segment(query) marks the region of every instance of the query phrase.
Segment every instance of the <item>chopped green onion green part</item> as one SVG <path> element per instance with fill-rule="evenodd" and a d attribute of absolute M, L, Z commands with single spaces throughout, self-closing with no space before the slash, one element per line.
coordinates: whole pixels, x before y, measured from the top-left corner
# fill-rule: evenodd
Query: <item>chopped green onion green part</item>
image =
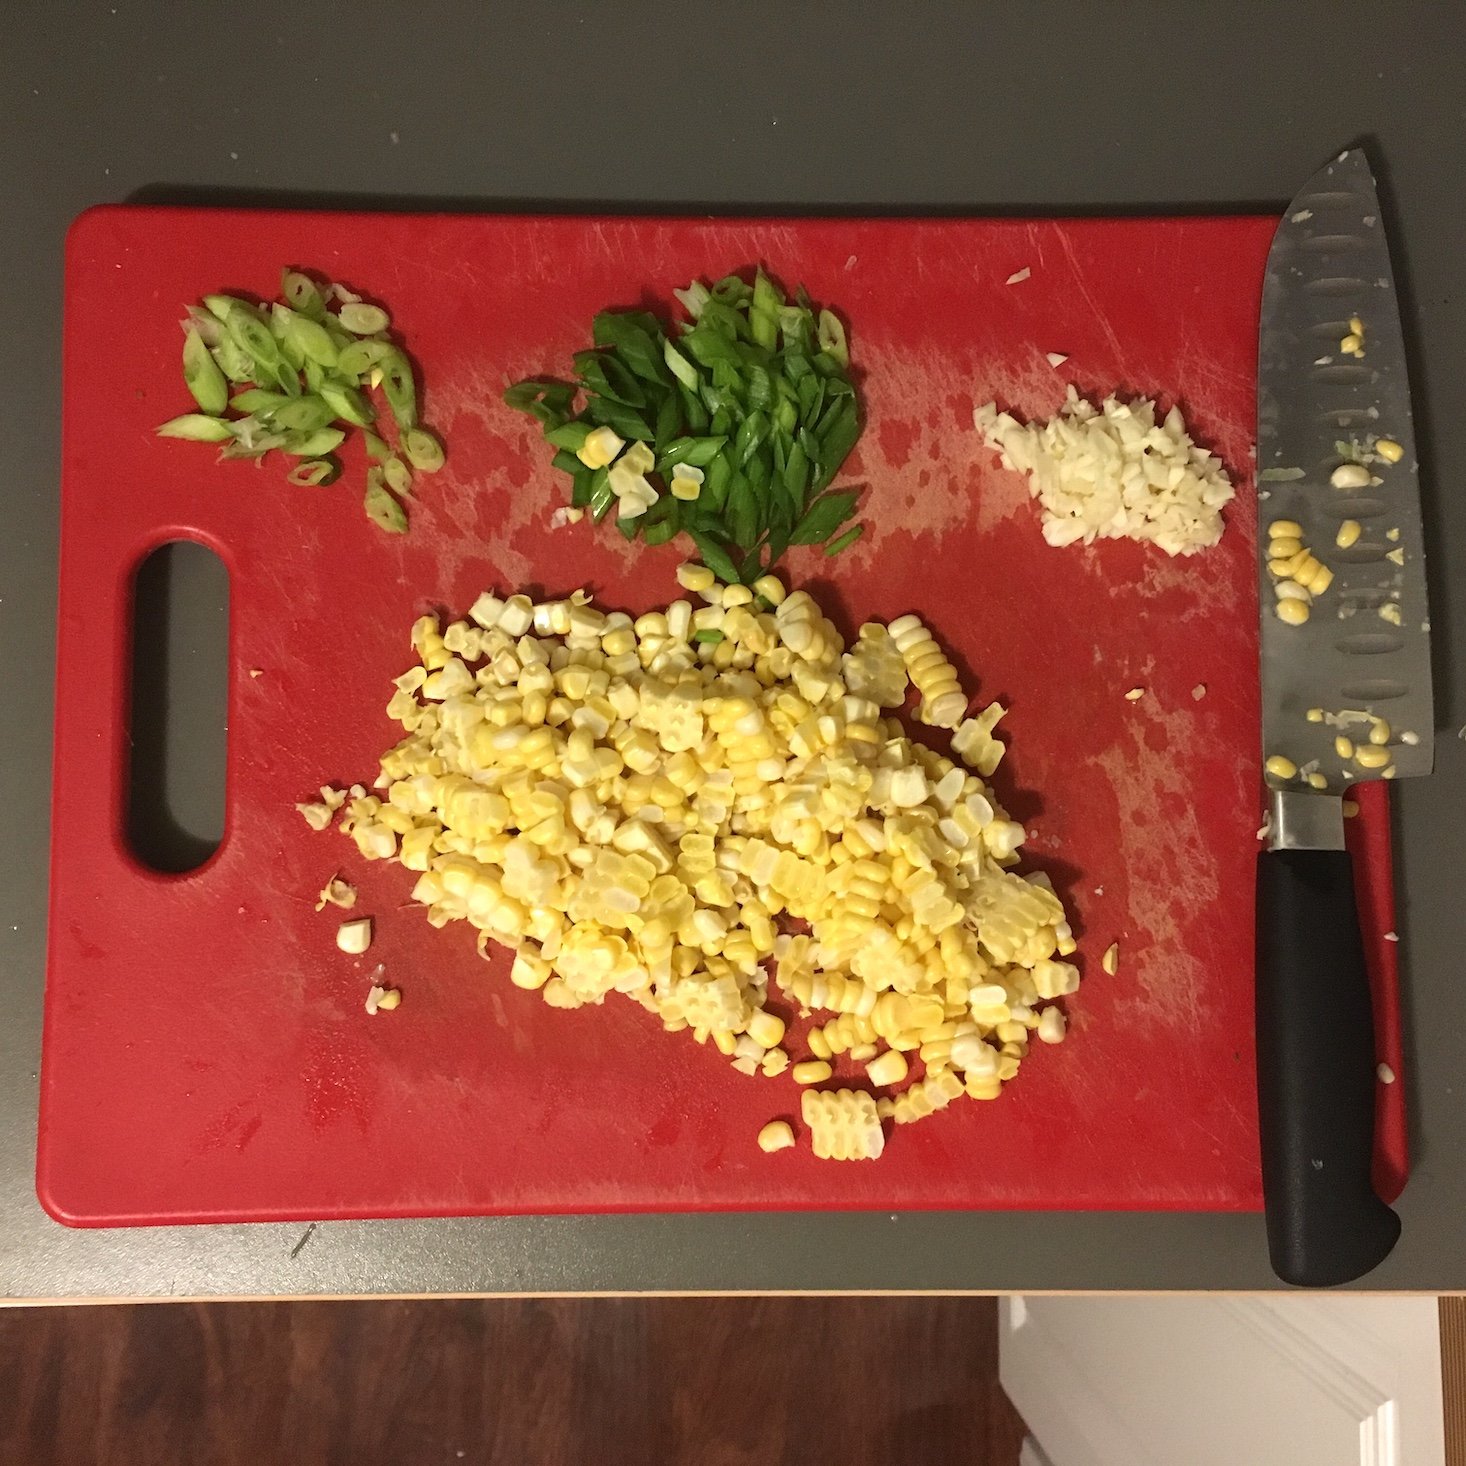
<path fill-rule="evenodd" d="M 648 477 L 659 498 L 645 514 L 617 520 L 621 535 L 655 546 L 683 530 L 695 540 L 704 563 L 725 583 L 754 578 L 770 569 L 790 544 L 825 545 L 838 533 L 840 549 L 855 541 L 845 527 L 856 511 L 855 493 L 826 494 L 860 435 L 863 420 L 849 366 L 849 345 L 842 320 L 829 310 L 816 311 L 801 288 L 790 300 L 761 269 L 750 284 L 737 276 L 672 292 L 689 317 L 669 333 L 657 317 L 645 311 L 604 311 L 592 320 L 592 347 L 572 356 L 573 382 L 534 377 L 511 385 L 504 394 L 506 404 L 537 419 L 555 456 L 552 465 L 571 476 L 571 503 L 603 519 L 614 506 L 603 465 L 590 472 L 580 454 L 595 431 L 605 429 L 623 441 L 614 458 L 632 442 L 652 445 L 654 466 Z M 671 471 L 679 465 L 699 468 L 706 475 L 695 505 L 671 500 Z"/>

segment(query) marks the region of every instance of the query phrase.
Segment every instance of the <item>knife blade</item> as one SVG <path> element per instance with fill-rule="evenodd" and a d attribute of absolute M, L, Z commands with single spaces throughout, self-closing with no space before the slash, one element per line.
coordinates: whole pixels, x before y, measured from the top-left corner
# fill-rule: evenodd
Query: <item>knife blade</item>
<path fill-rule="evenodd" d="M 1428 774 L 1434 757 L 1428 612 L 1418 475 L 1402 329 L 1380 205 L 1367 158 L 1358 149 L 1345 152 L 1315 175 L 1290 205 L 1274 237 L 1265 272 L 1259 333 L 1258 438 L 1260 657 L 1263 759 L 1270 806 L 1268 841 L 1258 866 L 1257 993 L 1259 1115 L 1269 1248 L 1275 1272 L 1288 1282 L 1317 1286 L 1349 1281 L 1371 1270 L 1394 1247 L 1400 1221 L 1372 1190 L 1375 1054 L 1368 978 L 1344 836 L 1343 797 L 1359 780 Z"/>

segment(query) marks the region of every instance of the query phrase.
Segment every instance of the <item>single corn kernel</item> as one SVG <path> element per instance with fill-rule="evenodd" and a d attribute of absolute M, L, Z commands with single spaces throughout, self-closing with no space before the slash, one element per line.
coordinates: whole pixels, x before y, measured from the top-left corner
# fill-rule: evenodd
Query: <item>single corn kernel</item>
<path fill-rule="evenodd" d="M 603 426 L 592 431 L 586 438 L 576 455 L 584 465 L 592 470 L 608 466 L 626 444 L 611 428 Z"/>
<path fill-rule="evenodd" d="M 684 464 L 678 464 L 673 470 L 669 486 L 670 492 L 674 498 L 687 502 L 694 502 L 699 498 L 704 480 L 703 470 Z"/>
<path fill-rule="evenodd" d="M 1390 725 L 1385 719 L 1376 716 L 1369 732 L 1369 742 L 1374 745 L 1379 746 L 1387 745 L 1391 741 L 1392 731 Z"/>
<path fill-rule="evenodd" d="M 1290 558 L 1298 554 L 1303 547 L 1299 538 L 1289 536 L 1287 537 L 1276 537 L 1270 540 L 1268 548 L 1269 559 L 1283 559 Z"/>
<path fill-rule="evenodd" d="M 1343 354 L 1352 355 L 1362 354 L 1363 338 L 1359 333 L 1352 331 L 1340 340 L 1339 349 Z"/>
<path fill-rule="evenodd" d="M 1298 626 L 1304 624 L 1309 618 L 1309 606 L 1307 600 L 1295 599 L 1283 599 L 1278 602 L 1275 608 L 1278 619 L 1290 625 Z"/>
<path fill-rule="evenodd" d="M 1369 745 L 1355 749 L 1354 762 L 1361 768 L 1369 770 L 1383 769 L 1391 763 L 1392 757 L 1388 749 Z"/>
<path fill-rule="evenodd" d="M 1326 789 L 1328 784 L 1327 777 L 1320 772 L 1315 770 L 1310 772 L 1307 776 L 1307 782 L 1311 788 L 1321 791 Z"/>
<path fill-rule="evenodd" d="M 1379 457 L 1392 464 L 1400 462 L 1404 454 L 1403 446 L 1393 439 L 1381 438 L 1376 441 L 1374 448 Z"/>
<path fill-rule="evenodd" d="M 1329 587 L 1334 579 L 1333 572 L 1325 565 L 1317 561 L 1305 584 L 1307 589 L 1314 597 L 1321 596 Z"/>
<path fill-rule="evenodd" d="M 1274 592 L 1277 600 L 1296 599 L 1310 604 L 1312 598 L 1308 589 L 1297 581 L 1292 579 L 1284 579 L 1274 583 Z"/>
<path fill-rule="evenodd" d="M 1357 801 L 1345 799 L 1342 803 L 1343 816 L 1347 819 L 1358 817 L 1360 807 Z"/>
<path fill-rule="evenodd" d="M 1274 754 L 1268 758 L 1265 764 L 1265 772 L 1275 778 L 1283 780 L 1290 780 L 1298 774 L 1297 766 L 1293 760 L 1281 754 Z"/>
<path fill-rule="evenodd" d="M 551 964 L 539 955 L 527 952 L 520 952 L 516 955 L 510 971 L 510 980 L 517 987 L 527 990 L 537 990 L 543 987 L 550 977 L 552 972 Z"/>
<path fill-rule="evenodd" d="M 909 1067 L 904 1054 L 891 1048 L 870 1061 L 866 1067 L 866 1074 L 872 1084 L 885 1087 L 901 1083 L 907 1076 Z"/>
<path fill-rule="evenodd" d="M 1340 758 L 1346 760 L 1351 759 L 1354 754 L 1354 745 L 1351 739 L 1342 734 L 1336 736 L 1334 740 L 1334 747 L 1336 755 Z"/>
<path fill-rule="evenodd" d="M 831 1065 L 823 1060 L 806 1060 L 793 1065 L 790 1073 L 795 1082 L 801 1085 L 811 1085 L 823 1082 L 831 1078 L 833 1071 Z"/>
<path fill-rule="evenodd" d="M 782 1120 L 776 1120 L 768 1123 L 758 1132 L 757 1141 L 760 1149 L 766 1153 L 774 1153 L 784 1149 L 793 1147 L 796 1143 L 792 1128 L 788 1123 Z"/>
<path fill-rule="evenodd" d="M 371 918 L 360 918 L 344 922 L 339 926 L 336 935 L 336 944 L 340 950 L 350 955 L 360 955 L 369 948 L 373 935 Z"/>
<path fill-rule="evenodd" d="M 1101 965 L 1104 972 L 1108 975 L 1115 976 L 1118 969 L 1119 944 L 1116 942 L 1111 944 L 1106 950 L 1102 958 Z"/>
<path fill-rule="evenodd" d="M 785 1024 L 778 1016 L 766 1010 L 761 1009 L 755 1011 L 749 1021 L 746 1031 L 749 1037 L 765 1049 L 771 1049 L 779 1045 L 785 1035 Z"/>
<path fill-rule="evenodd" d="M 392 1011 L 400 1006 L 402 996 L 400 990 L 394 989 L 386 989 L 381 991 L 376 1003 L 376 1011 Z"/>
<path fill-rule="evenodd" d="M 1040 1041 L 1046 1044 L 1056 1044 L 1063 1041 L 1066 1033 L 1067 1023 L 1061 1010 L 1055 1007 L 1045 1008 L 1041 1016 L 1037 1031 Z"/>
<path fill-rule="evenodd" d="M 786 598 L 786 590 L 782 582 L 774 575 L 765 575 L 754 581 L 752 587 L 753 593 L 772 606 L 777 608 Z"/>
<path fill-rule="evenodd" d="M 685 562 L 677 567 L 676 578 L 681 587 L 690 592 L 698 592 L 709 589 L 714 585 L 716 578 L 713 571 L 705 566 L 694 562 Z"/>
<path fill-rule="evenodd" d="M 1306 717 L 1308 722 L 1313 723 L 1321 723 L 1324 719 L 1324 710 L 1318 706 L 1307 710 Z"/>
<path fill-rule="evenodd" d="M 1284 538 L 1301 539 L 1302 531 L 1301 525 L 1295 521 L 1279 519 L 1269 523 L 1268 532 L 1270 539 Z"/>
<path fill-rule="evenodd" d="M 1335 543 L 1340 548 L 1349 548 L 1358 541 L 1362 532 L 1362 527 L 1358 520 L 1351 519 L 1345 519 L 1341 523 L 1336 534 Z"/>

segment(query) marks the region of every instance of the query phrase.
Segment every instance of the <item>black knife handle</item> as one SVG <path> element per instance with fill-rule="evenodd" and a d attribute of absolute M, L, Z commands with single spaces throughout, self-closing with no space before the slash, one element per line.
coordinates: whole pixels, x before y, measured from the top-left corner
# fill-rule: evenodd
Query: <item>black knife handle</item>
<path fill-rule="evenodd" d="M 1390 1253 L 1400 1233 L 1399 1217 L 1375 1194 L 1372 1183 L 1376 1066 L 1370 990 L 1356 906 L 1351 856 L 1342 850 L 1265 851 L 1259 858 L 1257 889 L 1257 1069 L 1266 1222 L 1272 1267 L 1283 1281 L 1304 1286 L 1328 1286 L 1354 1280 L 1369 1272 Z"/>

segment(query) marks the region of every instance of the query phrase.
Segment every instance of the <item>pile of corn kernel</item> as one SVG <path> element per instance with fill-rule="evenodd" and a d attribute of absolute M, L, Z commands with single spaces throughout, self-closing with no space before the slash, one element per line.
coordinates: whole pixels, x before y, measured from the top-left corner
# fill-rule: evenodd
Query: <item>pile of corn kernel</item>
<path fill-rule="evenodd" d="M 482 595 L 464 621 L 417 620 L 411 632 L 418 663 L 396 680 L 388 711 L 407 735 L 383 757 L 375 794 L 354 791 L 339 821 L 366 859 L 394 859 L 419 874 L 412 894 L 436 926 L 463 919 L 477 929 L 481 955 L 495 942 L 513 950 L 511 980 L 558 1008 L 580 1008 L 619 993 L 725 1055 L 739 1071 L 825 1085 L 840 1055 L 861 1066 L 880 1097 L 849 1089 L 806 1090 L 801 1111 L 815 1155 L 850 1160 L 880 1155 L 884 1120 L 915 1122 L 963 1096 L 992 1100 L 1017 1073 L 1032 1034 L 1052 1044 L 1064 1038 L 1063 1011 L 1040 1005 L 1075 991 L 1074 942 L 1061 905 L 1043 875 L 1014 873 L 1024 829 L 1004 815 L 986 784 L 1005 752 L 993 729 L 1003 710 L 994 703 L 971 719 L 953 667 L 916 616 L 863 626 L 849 649 L 809 595 L 767 576 L 751 587 L 719 585 L 703 565 L 682 565 L 677 578 L 689 597 L 638 618 L 598 609 L 584 593 L 536 605 L 523 595 Z M 953 761 L 909 737 L 897 716 L 914 685 L 916 720 L 952 730 Z M 771 1007 L 780 997 L 804 1017 L 818 1015 L 797 1062 L 785 1023 Z M 768 1151 L 790 1144 L 782 1120 L 759 1136 Z"/>

